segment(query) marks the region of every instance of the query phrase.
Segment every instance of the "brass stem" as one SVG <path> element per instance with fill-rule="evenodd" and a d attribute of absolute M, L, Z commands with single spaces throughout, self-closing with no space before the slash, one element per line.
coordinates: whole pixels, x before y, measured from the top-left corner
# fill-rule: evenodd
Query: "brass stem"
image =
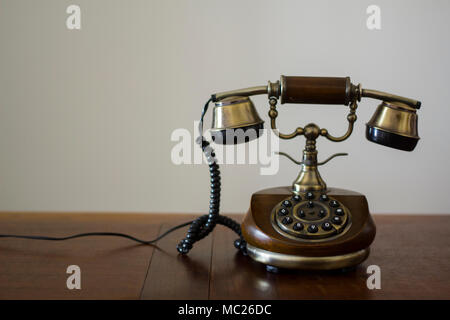
<path fill-rule="evenodd" d="M 315 141 L 307 141 L 307 147 L 303 151 L 303 156 L 301 168 L 300 172 L 298 176 L 292 185 L 292 191 L 295 193 L 311 191 L 317 191 L 326 190 L 326 184 L 323 179 L 322 179 L 318 170 L 317 155 L 317 150 L 308 151 L 308 142 L 315 144 Z"/>
<path fill-rule="evenodd" d="M 292 186 L 292 191 L 295 193 L 310 191 L 315 191 L 326 190 L 326 184 L 323 179 L 322 179 L 318 170 L 318 166 L 326 163 L 335 157 L 346 154 L 342 153 L 336 154 L 332 156 L 319 164 L 317 160 L 316 140 L 319 136 L 323 136 L 332 141 L 339 142 L 348 138 L 353 131 L 354 123 L 357 119 L 356 113 L 357 105 L 356 98 L 349 104 L 350 111 L 347 116 L 348 126 L 347 132 L 343 135 L 339 137 L 335 137 L 329 134 L 326 129 L 321 129 L 316 125 L 311 123 L 304 127 L 298 127 L 295 131 L 290 134 L 283 134 L 278 131 L 276 124 L 276 119 L 278 115 L 278 111 L 276 110 L 277 100 L 274 96 L 269 101 L 270 106 L 269 115 L 271 119 L 271 127 L 275 134 L 282 139 L 291 139 L 302 134 L 306 137 L 306 145 L 303 154 L 302 161 L 297 161 L 285 153 L 281 152 L 279 154 L 287 157 L 296 164 L 301 165 L 301 170 L 298 176 Z"/>

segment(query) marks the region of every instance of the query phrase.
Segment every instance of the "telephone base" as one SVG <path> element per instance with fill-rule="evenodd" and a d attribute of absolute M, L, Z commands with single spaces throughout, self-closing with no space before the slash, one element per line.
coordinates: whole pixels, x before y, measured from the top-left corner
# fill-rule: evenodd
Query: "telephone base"
<path fill-rule="evenodd" d="M 258 191 L 252 195 L 250 207 L 241 225 L 243 236 L 247 243 L 247 251 L 249 256 L 256 261 L 278 268 L 311 270 L 329 270 L 353 267 L 364 261 L 369 255 L 369 248 L 374 239 L 376 231 L 375 225 L 369 213 L 367 201 L 364 195 L 356 192 L 342 189 L 330 188 L 324 191 L 315 191 L 313 195 L 306 193 L 293 193 L 290 187 L 278 187 Z M 337 215 L 339 219 L 335 220 Z"/>
<path fill-rule="evenodd" d="M 359 264 L 365 260 L 368 256 L 371 248 L 368 248 L 352 253 L 336 256 L 311 257 L 294 255 L 282 254 L 254 247 L 248 244 L 247 245 L 247 251 L 249 256 L 256 261 L 265 264 L 267 271 L 276 273 L 279 272 L 278 268 L 287 269 L 312 270 L 331 270 L 349 268 Z"/>

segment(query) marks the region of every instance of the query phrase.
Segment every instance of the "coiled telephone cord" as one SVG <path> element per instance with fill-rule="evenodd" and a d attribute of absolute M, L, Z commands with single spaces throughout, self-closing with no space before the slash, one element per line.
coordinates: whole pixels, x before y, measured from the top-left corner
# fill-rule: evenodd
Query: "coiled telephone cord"
<path fill-rule="evenodd" d="M 211 181 L 210 197 L 209 214 L 200 217 L 193 221 L 186 235 L 185 239 L 181 240 L 177 247 L 178 252 L 182 254 L 187 254 L 192 248 L 194 243 L 206 237 L 215 227 L 218 224 L 224 225 L 234 231 L 239 237 L 239 238 L 234 241 L 234 246 L 246 255 L 246 243 L 242 236 L 240 224 L 228 217 L 220 215 L 219 211 L 220 203 L 221 182 L 219 166 L 213 149 L 208 141 L 203 136 L 203 123 L 204 117 L 213 98 L 210 98 L 206 103 L 203 108 L 199 124 L 199 136 L 196 141 L 200 146 L 206 157 L 209 168 Z"/>
<path fill-rule="evenodd" d="M 185 238 L 177 246 L 177 250 L 182 254 L 187 254 L 192 248 L 194 243 L 206 237 L 215 227 L 218 224 L 224 225 L 234 231 L 240 237 L 234 243 L 235 247 L 245 254 L 246 254 L 246 244 L 243 238 L 239 223 L 228 217 L 219 214 L 221 185 L 220 171 L 216 160 L 214 152 L 208 141 L 206 141 L 201 135 L 197 141 L 201 145 L 202 149 L 206 156 L 209 167 L 211 182 L 209 213 L 200 217 L 193 221 L 189 229 Z"/>

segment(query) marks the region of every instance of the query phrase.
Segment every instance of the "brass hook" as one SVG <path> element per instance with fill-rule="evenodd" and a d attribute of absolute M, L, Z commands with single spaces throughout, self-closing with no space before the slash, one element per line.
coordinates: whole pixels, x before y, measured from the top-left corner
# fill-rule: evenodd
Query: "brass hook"
<path fill-rule="evenodd" d="M 302 165 L 303 163 L 304 162 L 298 161 L 296 160 L 286 153 L 282 152 L 277 152 L 275 153 L 286 157 L 296 164 L 298 165 Z"/>
<path fill-rule="evenodd" d="M 347 153 L 337 153 L 332 155 L 324 161 L 322 162 L 318 162 L 317 165 L 318 166 L 326 164 L 328 162 L 334 158 L 338 156 L 346 156 L 349 154 Z"/>
<path fill-rule="evenodd" d="M 317 163 L 317 166 L 323 165 L 325 164 L 334 158 L 340 156 L 346 156 L 349 154 L 347 153 L 337 153 L 330 156 L 330 157 L 323 161 Z M 285 156 L 286 157 L 293 162 L 298 165 L 301 165 L 305 162 L 295 160 L 295 159 L 288 154 L 284 152 L 275 152 L 279 155 Z"/>

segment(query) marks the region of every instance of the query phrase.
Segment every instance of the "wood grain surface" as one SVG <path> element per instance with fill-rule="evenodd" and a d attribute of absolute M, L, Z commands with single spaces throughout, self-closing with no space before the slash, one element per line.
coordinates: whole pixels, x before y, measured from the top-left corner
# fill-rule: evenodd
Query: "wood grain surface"
<path fill-rule="evenodd" d="M 51 241 L 8 239 L 0 239 L 0 299 L 269 299 L 450 299 L 450 215 L 435 216 L 399 215 L 373 215 L 378 230 L 369 259 L 352 272 L 285 272 L 278 274 L 267 273 L 264 266 L 236 252 L 232 244 L 237 235 L 220 225 L 213 233 L 193 248 L 189 256 L 179 256 L 175 250 L 176 243 L 185 235 L 186 227 L 159 241 L 157 247 L 136 244 L 126 239 L 107 237 L 82 238 L 66 241 Z M 193 215 L 78 213 L 0 213 L 0 233 L 60 236 L 84 232 L 100 231 L 123 232 L 142 238 L 150 239 L 179 223 L 191 220 Z M 81 290 L 69 290 L 66 286 L 67 275 L 66 268 L 70 265 L 79 265 L 82 271 Z M 366 285 L 367 275 L 366 270 L 369 265 L 378 265 L 381 269 L 381 290 L 369 290 Z M 233 216 L 240 221 L 243 216 Z"/>

